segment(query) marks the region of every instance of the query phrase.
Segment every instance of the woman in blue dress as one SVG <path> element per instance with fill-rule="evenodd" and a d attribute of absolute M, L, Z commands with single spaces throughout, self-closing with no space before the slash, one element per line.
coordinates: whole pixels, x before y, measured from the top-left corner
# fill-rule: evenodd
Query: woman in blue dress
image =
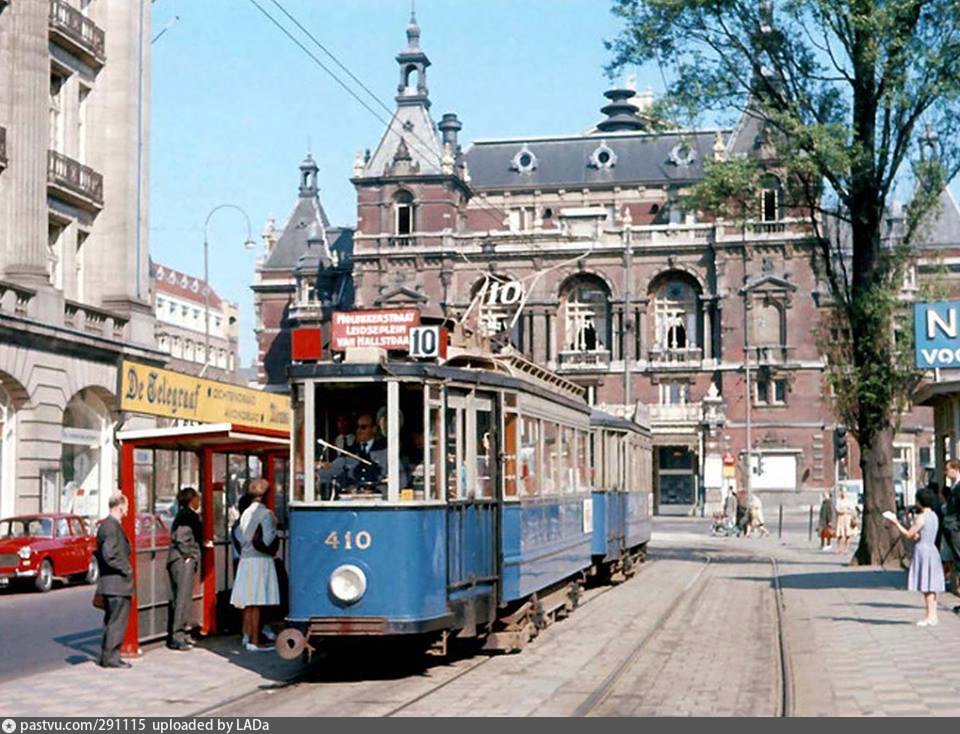
<path fill-rule="evenodd" d="M 902 534 L 909 539 L 916 541 L 908 574 L 908 590 L 921 592 L 924 598 L 926 615 L 917 625 L 923 627 L 937 625 L 937 594 L 944 591 L 944 577 L 940 554 L 935 544 L 939 524 L 934 508 L 939 499 L 932 490 L 925 488 L 918 491 L 916 498 L 918 511 L 910 528 L 904 528 L 892 513 L 884 513 L 884 517 L 895 525 Z"/>

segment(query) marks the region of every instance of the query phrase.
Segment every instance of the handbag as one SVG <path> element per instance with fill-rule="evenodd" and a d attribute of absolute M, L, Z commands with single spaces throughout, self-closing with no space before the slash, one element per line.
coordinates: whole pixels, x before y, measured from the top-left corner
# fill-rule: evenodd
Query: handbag
<path fill-rule="evenodd" d="M 98 592 L 94 594 L 92 601 L 92 607 L 102 610 L 106 608 L 105 599 L 101 593 Z"/>
<path fill-rule="evenodd" d="M 828 525 L 822 529 L 820 534 L 822 539 L 829 540 L 834 537 L 834 531 L 833 527 Z"/>

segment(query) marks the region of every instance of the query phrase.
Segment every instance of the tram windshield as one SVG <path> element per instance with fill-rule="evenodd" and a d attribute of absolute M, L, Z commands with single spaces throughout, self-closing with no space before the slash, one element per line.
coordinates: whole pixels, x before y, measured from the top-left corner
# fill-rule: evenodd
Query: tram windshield
<path fill-rule="evenodd" d="M 422 385 L 397 385 L 395 421 L 391 422 L 387 383 L 320 383 L 316 385 L 314 435 L 316 442 L 314 455 L 316 500 L 328 501 L 387 500 L 391 481 L 391 474 L 396 471 L 399 500 L 427 499 L 424 489 L 424 394 Z"/>

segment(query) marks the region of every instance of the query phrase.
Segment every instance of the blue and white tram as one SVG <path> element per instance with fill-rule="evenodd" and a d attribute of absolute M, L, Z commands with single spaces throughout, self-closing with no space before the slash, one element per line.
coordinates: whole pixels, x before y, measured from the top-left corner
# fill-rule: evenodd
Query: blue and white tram
<path fill-rule="evenodd" d="M 516 356 L 461 355 L 441 365 L 400 361 L 297 364 L 289 370 L 294 400 L 293 465 L 289 513 L 289 615 L 277 645 L 281 656 L 294 658 L 324 638 L 406 636 L 445 644 L 448 634 L 482 637 L 490 649 L 518 649 L 550 619 L 574 607 L 582 581 L 606 563 L 621 568 L 649 539 L 649 441 L 645 464 L 641 458 L 644 433 L 619 418 L 592 416 L 579 386 Z M 375 419 L 382 435 L 374 446 L 386 471 L 377 471 L 341 433 L 344 424 L 364 425 Z M 597 546 L 597 506 L 601 506 L 603 543 Z"/>

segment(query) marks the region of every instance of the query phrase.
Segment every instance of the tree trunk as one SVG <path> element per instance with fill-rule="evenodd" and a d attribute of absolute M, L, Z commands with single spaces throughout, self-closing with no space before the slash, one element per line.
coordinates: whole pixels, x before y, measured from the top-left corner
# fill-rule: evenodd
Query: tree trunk
<path fill-rule="evenodd" d="M 893 427 L 888 425 L 875 433 L 869 443 L 861 444 L 860 464 L 864 483 L 863 501 L 864 507 L 860 542 L 852 562 L 857 565 L 876 565 L 893 562 L 898 564 L 906 552 L 899 532 L 881 516 L 884 511 L 895 511 L 895 498 L 893 490 Z"/>

